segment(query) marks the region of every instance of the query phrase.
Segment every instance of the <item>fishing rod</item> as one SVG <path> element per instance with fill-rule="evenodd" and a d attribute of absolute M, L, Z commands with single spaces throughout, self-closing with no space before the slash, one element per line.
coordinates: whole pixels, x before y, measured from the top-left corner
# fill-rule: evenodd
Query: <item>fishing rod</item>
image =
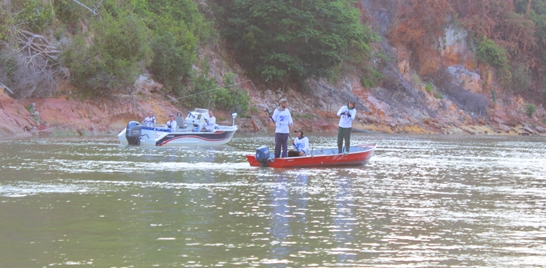
<path fill-rule="evenodd" d="M 272 114 L 272 113 L 266 106 L 265 110 L 268 114 L 270 119 L 273 120 L 271 121 L 275 123 L 277 122 L 273 119 Z"/>

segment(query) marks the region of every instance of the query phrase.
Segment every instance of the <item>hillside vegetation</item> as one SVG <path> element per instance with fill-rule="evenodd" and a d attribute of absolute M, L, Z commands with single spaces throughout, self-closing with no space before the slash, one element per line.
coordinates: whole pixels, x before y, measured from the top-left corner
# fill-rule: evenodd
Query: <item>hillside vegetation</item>
<path fill-rule="evenodd" d="M 385 37 L 393 47 L 406 49 L 410 55 L 410 65 L 430 88 L 440 87 L 462 108 L 471 113 L 484 114 L 488 105 L 488 100 L 452 87 L 441 71 L 450 66 L 442 62 L 431 64 L 431 59 L 440 57 L 438 47 L 449 25 L 456 25 L 469 34 L 468 43 L 476 57 L 480 70 L 491 69 L 494 77 L 485 77 L 489 72 L 481 74 L 494 101 L 499 93 L 523 95 L 531 116 L 536 107 L 546 103 L 546 0 L 489 0 L 475 1 L 453 0 L 386 1 L 394 15 L 386 33 L 380 33 L 369 14 L 364 11 L 371 1 L 333 0 L 294 1 L 241 0 L 3 0 L 0 4 L 0 82 L 18 99 L 53 96 L 63 94 L 61 85 L 70 84 L 85 98 L 134 93 L 134 81 L 144 73 L 163 85 L 161 94 L 183 99 L 194 106 L 236 111 L 244 116 L 251 112 L 250 96 L 240 85 L 241 76 L 250 78 L 258 88 L 293 89 L 312 95 L 316 89 L 310 86 L 309 81 L 322 79 L 334 83 L 341 81 L 348 75 L 359 77 L 360 84 L 366 88 L 401 88 L 385 68 L 395 60 L 380 44 Z M 217 77 L 214 68 L 223 68 L 222 77 Z M 221 58 L 220 63 L 210 55 Z"/>

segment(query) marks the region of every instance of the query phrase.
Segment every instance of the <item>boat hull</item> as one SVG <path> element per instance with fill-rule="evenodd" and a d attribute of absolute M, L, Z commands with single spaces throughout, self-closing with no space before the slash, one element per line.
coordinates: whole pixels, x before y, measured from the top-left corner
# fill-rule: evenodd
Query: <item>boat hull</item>
<path fill-rule="evenodd" d="M 158 128 L 142 128 L 140 131 L 140 139 L 135 143 L 130 143 L 126 134 L 127 129 L 125 129 L 118 134 L 118 139 L 120 140 L 120 144 L 125 145 L 134 144 L 132 145 L 149 146 L 161 146 L 165 147 L 174 146 L 200 145 L 207 146 L 211 146 L 224 145 L 230 141 L 237 130 L 237 126 L 232 126 L 228 127 L 222 127 L 212 132 L 201 132 L 187 131 L 171 132 L 166 129 Z"/>
<path fill-rule="evenodd" d="M 266 166 L 274 168 L 308 167 L 321 166 L 346 166 L 363 165 L 367 164 L 372 156 L 376 146 L 376 144 L 364 144 L 366 145 L 351 146 L 350 153 L 344 154 L 337 154 L 337 148 L 324 149 L 311 151 L 308 155 L 299 157 L 277 158 L 269 158 L 265 164 L 257 160 L 256 155 L 246 155 L 248 161 L 251 166 Z"/>

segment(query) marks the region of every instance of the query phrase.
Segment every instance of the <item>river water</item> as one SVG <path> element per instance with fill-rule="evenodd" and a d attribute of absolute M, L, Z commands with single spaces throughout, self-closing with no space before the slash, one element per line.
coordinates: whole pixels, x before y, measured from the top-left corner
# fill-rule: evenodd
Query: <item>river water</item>
<path fill-rule="evenodd" d="M 273 169 L 250 167 L 244 157 L 261 145 L 273 146 L 273 138 L 236 135 L 228 145 L 220 147 L 150 148 L 118 146 L 115 137 L 53 138 L 30 140 L 0 140 L 0 267 L 51 267 L 62 266 L 130 267 L 462 267 L 546 267 L 546 145 L 544 137 L 454 136 L 411 136 L 361 133 L 352 135 L 352 144 L 376 142 L 378 146 L 369 164 L 363 167 Z M 314 148 L 335 146 L 335 138 L 311 136 Z"/>

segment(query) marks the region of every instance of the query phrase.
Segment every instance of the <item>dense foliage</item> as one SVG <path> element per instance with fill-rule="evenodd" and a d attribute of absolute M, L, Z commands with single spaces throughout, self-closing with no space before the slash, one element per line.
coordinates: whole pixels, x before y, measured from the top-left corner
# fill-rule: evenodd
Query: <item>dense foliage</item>
<path fill-rule="evenodd" d="M 16 18 L 18 24 L 24 27 L 33 32 L 38 32 L 42 31 L 45 27 L 53 21 L 54 17 L 53 13 L 53 9 L 51 5 L 43 4 L 41 0 L 25 0 L 21 1 L 14 1 L 14 8 L 20 11 Z"/>
<path fill-rule="evenodd" d="M 315 77 L 331 77 L 336 69 L 346 61 L 361 62 L 369 55 L 370 49 L 369 44 L 379 38 L 367 27 L 360 23 L 358 10 L 350 6 L 351 1 L 341 0 L 319 0 L 311 2 L 283 0 L 279 1 L 261 0 L 213 0 L 221 32 L 235 52 L 237 59 L 251 76 L 259 78 L 263 81 L 272 83 L 285 85 L 291 82 L 299 83 L 308 78 Z"/>
<path fill-rule="evenodd" d="M 133 15 L 119 16 L 116 18 L 108 16 L 101 21 L 96 22 L 93 26 L 103 31 L 95 31 L 93 36 L 91 45 L 86 46 L 84 36 L 77 36 L 71 46 L 64 51 L 63 62 L 71 71 L 71 79 L 74 84 L 83 88 L 90 89 L 93 94 L 103 94 L 113 89 L 123 89 L 132 85 L 139 74 L 141 70 L 139 66 L 140 61 L 147 65 L 150 50 L 147 41 L 149 36 L 149 32 L 144 23 Z"/>
<path fill-rule="evenodd" d="M 156 35 L 151 42 L 151 47 L 154 53 L 153 61 L 150 66 L 150 71 L 155 74 L 156 79 L 160 81 L 168 88 L 177 93 L 182 93 L 183 89 L 183 79 L 190 74 L 191 66 L 194 61 L 195 53 L 187 53 L 183 46 L 177 44 L 176 39 L 172 33 L 168 32 L 162 35 Z"/>
<path fill-rule="evenodd" d="M 157 79 L 165 85 L 167 92 L 182 94 L 186 86 L 185 82 L 192 76 L 191 67 L 196 61 L 196 53 L 199 40 L 198 32 L 207 34 L 207 26 L 197 7 L 196 3 L 191 0 L 160 0 L 156 1 L 134 0 L 125 1 L 105 0 L 98 11 L 102 16 L 98 18 L 90 17 L 92 29 L 92 41 L 90 45 L 75 42 L 65 53 L 65 62 L 73 74 L 72 81 L 79 86 L 95 91 L 106 88 L 115 89 L 123 89 L 132 84 L 138 74 L 146 67 L 154 74 Z M 81 13 L 84 9 L 80 7 L 80 13 L 75 13 L 69 12 L 78 7 L 71 1 L 57 1 L 56 7 L 65 22 L 70 23 L 81 18 L 76 17 L 77 14 L 91 16 L 93 13 Z M 116 21 L 122 22 L 127 21 L 138 21 L 138 24 L 125 28 Z M 78 34 L 74 40 L 78 40 Z"/>
<path fill-rule="evenodd" d="M 152 31 L 154 35 L 151 41 L 151 46 L 154 56 L 149 70 L 155 75 L 157 79 L 165 85 L 167 89 L 178 95 L 185 93 L 186 81 L 190 79 L 192 75 L 192 65 L 197 62 L 196 52 L 199 41 L 207 40 L 210 36 L 210 31 L 208 26 L 198 8 L 197 4 L 192 0 L 162 0 L 156 1 L 132 0 L 131 2 L 135 13 L 139 14 L 146 22 L 148 26 Z"/>

